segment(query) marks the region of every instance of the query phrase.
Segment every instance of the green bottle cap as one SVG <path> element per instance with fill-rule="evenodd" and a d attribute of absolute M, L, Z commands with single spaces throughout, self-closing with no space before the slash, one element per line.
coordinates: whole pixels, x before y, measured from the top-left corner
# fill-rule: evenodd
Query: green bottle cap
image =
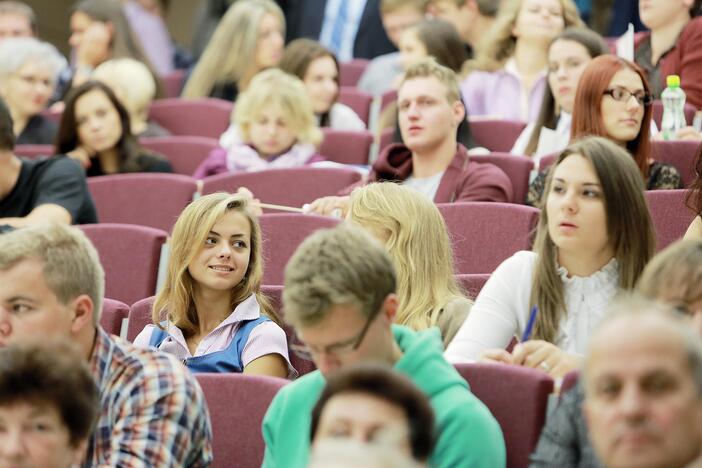
<path fill-rule="evenodd" d="M 668 75 L 666 79 L 667 86 L 670 87 L 680 87 L 680 76 L 676 75 Z"/>

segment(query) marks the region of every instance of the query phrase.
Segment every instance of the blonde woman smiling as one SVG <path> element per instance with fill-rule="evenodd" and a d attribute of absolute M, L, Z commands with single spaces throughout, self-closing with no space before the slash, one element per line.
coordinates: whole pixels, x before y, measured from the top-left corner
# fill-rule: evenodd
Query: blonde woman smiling
<path fill-rule="evenodd" d="M 294 370 L 289 362 L 286 336 L 266 298 L 260 291 L 262 273 L 261 232 L 256 218 L 248 209 L 247 199 L 240 195 L 217 193 L 199 198 L 188 206 L 179 217 L 174 227 L 165 284 L 156 297 L 153 306 L 154 325 L 148 325 L 134 340 L 135 345 L 144 347 L 151 346 L 176 355 L 192 372 L 238 372 L 286 377 Z"/>

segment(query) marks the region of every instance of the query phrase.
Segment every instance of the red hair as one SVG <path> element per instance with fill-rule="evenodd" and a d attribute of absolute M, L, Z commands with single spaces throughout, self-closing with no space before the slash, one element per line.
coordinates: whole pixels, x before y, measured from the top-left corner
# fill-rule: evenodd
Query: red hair
<path fill-rule="evenodd" d="M 595 58 L 587 65 L 580 78 L 576 92 L 571 131 L 571 142 L 581 139 L 586 136 L 593 135 L 609 138 L 601 114 L 601 102 L 607 89 L 614 75 L 622 69 L 630 69 L 639 75 L 642 81 L 645 92 L 650 95 L 650 87 L 642 69 L 634 63 L 616 56 L 607 54 Z M 645 181 L 648 177 L 649 161 L 651 156 L 650 129 L 652 114 L 652 105 L 644 106 L 644 114 L 639 132 L 635 139 L 627 142 L 626 148 L 632 155 Z"/>

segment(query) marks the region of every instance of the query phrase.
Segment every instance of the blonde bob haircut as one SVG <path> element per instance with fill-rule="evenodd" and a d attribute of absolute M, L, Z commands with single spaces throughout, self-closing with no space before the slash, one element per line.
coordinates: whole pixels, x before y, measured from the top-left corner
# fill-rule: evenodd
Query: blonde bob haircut
<path fill-rule="evenodd" d="M 458 298 L 465 299 L 455 281 L 452 248 L 444 220 L 434 203 L 415 190 L 392 182 L 372 183 L 353 191 L 350 198 L 349 219 L 385 240 L 385 246 L 394 263 L 397 276 L 397 291 L 399 306 L 395 321 L 416 330 L 422 330 L 437 325 L 441 311 L 450 302 Z"/>
<path fill-rule="evenodd" d="M 215 85 L 231 82 L 236 82 L 240 90 L 246 87 L 245 81 L 250 79 L 257 72 L 255 55 L 259 39 L 259 27 L 265 15 L 269 14 L 275 16 L 281 26 L 281 33 L 285 36 L 285 20 L 283 12 L 273 0 L 238 0 L 232 4 L 220 21 L 195 68 L 183 91 L 182 96 L 188 98 L 208 97 Z"/>
<path fill-rule="evenodd" d="M 251 295 L 255 295 L 262 313 L 280 325 L 279 320 L 266 297 L 260 291 L 263 271 L 261 245 L 262 246 L 261 230 L 256 217 L 248 210 L 248 200 L 240 195 L 220 192 L 201 197 L 188 205 L 178 218 L 174 226 L 170 243 L 170 252 L 165 281 L 163 287 L 156 296 L 152 311 L 152 319 L 157 326 L 165 317 L 182 331 L 186 338 L 198 332 L 199 318 L 193 299 L 197 284 L 190 274 L 188 266 L 203 247 L 211 229 L 226 213 L 233 211 L 239 213 L 247 219 L 251 229 L 250 247 L 251 251 L 247 270 L 241 282 L 231 290 L 231 310 Z"/>
<path fill-rule="evenodd" d="M 702 300 L 702 239 L 686 239 L 677 241 L 660 252 L 647 264 L 637 285 L 637 290 L 643 295 L 651 299 L 671 302 L 675 305 L 686 309 L 690 305 Z"/>
<path fill-rule="evenodd" d="M 606 218 L 607 237 L 613 248 L 619 271 L 619 287 L 623 290 L 632 290 L 655 249 L 655 237 L 651 220 L 643 192 L 645 188 L 638 167 L 628 152 L 608 139 L 600 137 L 587 137 L 568 146 L 559 156 L 556 162 L 549 171 L 546 181 L 541 213 L 539 218 L 533 250 L 538 254 L 531 288 L 530 307 L 537 306 L 538 310 L 534 334 L 535 339 L 554 342 L 561 319 L 566 315 L 563 282 L 557 270 L 557 247 L 550 236 L 547 211 L 545 207 L 550 194 L 555 170 L 565 159 L 574 155 L 580 155 L 590 162 L 599 180 Z"/>
<path fill-rule="evenodd" d="M 311 144 L 317 146 L 323 139 L 322 133 L 317 124 L 316 118 L 305 87 L 299 78 L 275 68 L 258 73 L 252 80 L 248 89 L 239 96 L 232 115 L 232 120 L 237 124 L 243 141 L 250 141 L 250 126 L 265 109 L 276 106 L 283 115 L 285 122 L 293 131 L 297 137 L 298 142 Z"/>
<path fill-rule="evenodd" d="M 440 64 L 432 57 L 427 57 L 416 62 L 409 66 L 402 77 L 401 82 L 398 89 L 402 87 L 406 81 L 417 78 L 435 77 L 446 89 L 446 96 L 450 105 L 457 101 L 461 100 L 461 94 L 456 73 L 449 68 Z"/>
<path fill-rule="evenodd" d="M 467 61 L 464 66 L 464 74 L 475 70 L 490 71 L 495 71 L 503 68 L 507 60 L 514 55 L 517 39 L 513 34 L 513 30 L 520 12 L 524 0 L 503 0 L 496 17 L 495 22 L 482 42 L 475 59 Z M 573 26 L 586 27 L 580 17 L 578 9 L 573 0 L 560 0 L 563 13 L 564 29 Z"/>
<path fill-rule="evenodd" d="M 103 82 L 111 88 L 129 111 L 130 115 L 135 115 L 144 120 L 148 119 L 149 107 L 156 95 L 156 84 L 147 66 L 137 60 L 130 58 L 118 58 L 106 61 L 99 65 L 94 71 L 92 78 Z"/>

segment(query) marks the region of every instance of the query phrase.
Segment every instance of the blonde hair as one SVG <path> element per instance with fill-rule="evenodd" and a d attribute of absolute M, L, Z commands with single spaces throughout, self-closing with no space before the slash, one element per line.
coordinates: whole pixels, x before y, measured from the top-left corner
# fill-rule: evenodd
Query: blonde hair
<path fill-rule="evenodd" d="M 255 54 L 259 38 L 259 26 L 266 14 L 274 15 L 281 25 L 283 36 L 285 28 L 285 19 L 282 11 L 278 5 L 271 0 L 237 0 L 227 11 L 220 21 L 183 91 L 182 96 L 186 98 L 208 97 L 215 85 L 231 82 L 236 82 L 241 88 L 241 81 L 248 78 L 246 74 L 255 64 Z"/>
<path fill-rule="evenodd" d="M 148 118 L 149 107 L 156 94 L 156 84 L 147 66 L 133 58 L 119 58 L 105 61 L 95 69 L 92 78 L 101 81 L 106 84 L 112 89 L 130 113 L 145 122 Z"/>
<path fill-rule="evenodd" d="M 449 68 L 440 64 L 432 57 L 427 57 L 416 62 L 409 66 L 402 77 L 401 82 L 398 89 L 402 87 L 406 81 L 416 78 L 420 78 L 433 77 L 443 84 L 446 89 L 446 96 L 449 103 L 452 104 L 461 99 L 461 94 L 456 73 Z"/>
<path fill-rule="evenodd" d="M 232 119 L 238 126 L 243 141 L 250 141 L 250 126 L 265 109 L 277 106 L 283 114 L 286 124 L 293 129 L 299 142 L 312 144 L 316 146 L 322 141 L 322 133 L 317 124 L 313 109 L 305 87 L 300 79 L 277 69 L 270 69 L 257 74 L 252 80 L 248 89 L 240 95 L 232 114 Z"/>
<path fill-rule="evenodd" d="M 465 74 L 475 70 L 494 71 L 502 68 L 507 60 L 513 56 L 517 40 L 512 31 L 519 15 L 524 0 L 503 0 L 494 23 L 487 35 L 482 42 L 483 46 L 479 48 L 476 58 L 465 63 L 463 72 Z M 573 26 L 586 27 L 581 19 L 576 4 L 571 0 L 559 0 L 563 9 L 564 29 Z"/>
<path fill-rule="evenodd" d="M 690 305 L 702 299 L 702 239 L 687 239 L 677 241 L 658 253 L 646 266 L 637 285 L 637 290 L 645 296 L 652 299 L 667 300 L 669 294 L 674 293 L 677 300 L 686 305 Z"/>
<path fill-rule="evenodd" d="M 349 212 L 349 219 L 365 228 L 382 233 L 386 239 L 385 246 L 393 260 L 396 269 L 399 306 L 395 322 L 419 331 L 436 325 L 442 309 L 450 302 L 458 298 L 465 299 L 455 281 L 452 250 L 444 220 L 434 203 L 413 189 L 391 182 L 370 184 L 352 191 Z"/>
<path fill-rule="evenodd" d="M 262 244 L 261 231 L 257 219 L 249 210 L 247 199 L 240 195 L 219 192 L 201 197 L 187 206 L 178 218 L 174 226 L 170 245 L 171 249 L 163 288 L 157 293 L 152 310 L 152 320 L 158 325 L 164 317 L 182 330 L 185 337 L 191 336 L 198 331 L 199 317 L 193 299 L 196 282 L 189 273 L 188 266 L 202 248 L 212 228 L 222 216 L 231 211 L 239 213 L 247 219 L 251 229 L 250 247 L 251 251 L 247 270 L 241 282 L 231 290 L 231 309 L 254 293 L 262 313 L 277 323 L 281 323 L 273 311 L 266 297 L 260 292 L 263 270 L 261 248 Z"/>
<path fill-rule="evenodd" d="M 285 310 L 285 320 L 296 328 L 315 325 L 323 320 L 334 305 L 344 305 L 356 307 L 363 316 L 368 317 L 377 312 L 389 294 L 394 293 L 396 288 L 395 273 L 391 258 L 380 243 L 361 228 L 347 223 L 343 223 L 332 229 L 319 230 L 307 238 L 298 248 L 286 266 L 283 299 Z"/>
<path fill-rule="evenodd" d="M 530 307 L 538 306 L 534 338 L 554 342 L 562 318 L 566 315 L 563 282 L 557 271 L 557 248 L 549 234 L 546 202 L 551 191 L 553 175 L 557 166 L 572 155 L 580 155 L 591 163 L 601 185 L 606 221 L 607 236 L 613 247 L 619 273 L 619 287 L 624 290 L 632 290 L 655 249 L 655 237 L 650 216 L 643 193 L 644 187 L 638 168 L 628 152 L 609 140 L 601 137 L 588 137 L 568 146 L 559 156 L 547 177 L 537 231 L 533 249 L 538 255 L 531 287 Z"/>
<path fill-rule="evenodd" d="M 89 296 L 93 303 L 93 322 L 96 327 L 99 323 L 104 295 L 104 271 L 100 263 L 97 251 L 85 234 L 78 228 L 60 224 L 43 224 L 24 228 L 0 235 L 0 270 L 8 270 L 20 262 L 31 259 L 38 259 L 43 265 L 43 276 L 48 287 L 56 296 L 60 303 L 65 305 L 82 294 Z"/>
<path fill-rule="evenodd" d="M 380 2 L 379 9 L 381 14 L 392 13 L 399 10 L 409 7 L 411 7 L 418 11 L 424 13 L 429 0 L 381 0 Z"/>

